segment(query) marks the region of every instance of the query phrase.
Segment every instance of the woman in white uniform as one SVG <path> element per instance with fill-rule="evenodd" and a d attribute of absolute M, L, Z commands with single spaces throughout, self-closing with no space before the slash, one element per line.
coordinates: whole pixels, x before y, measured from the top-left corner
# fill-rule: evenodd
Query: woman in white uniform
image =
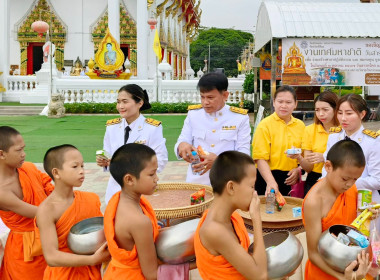
<path fill-rule="evenodd" d="M 341 126 L 339 127 L 331 128 L 326 150 L 324 154 L 325 159 L 328 152 L 333 145 L 339 141 L 345 139 L 349 139 L 357 142 L 363 150 L 366 161 L 366 165 L 361 177 L 356 182 L 357 189 L 360 190 L 366 189 L 372 191 L 372 201 L 380 204 L 380 196 L 379 192 L 380 188 L 380 138 L 378 133 L 364 128 L 362 123 L 368 115 L 368 108 L 365 100 L 359 95 L 349 94 L 339 99 L 337 106 L 337 117 Z M 378 219 L 376 225 L 379 230 L 380 227 L 380 219 Z M 326 174 L 325 169 L 323 167 L 322 174 L 323 178 Z"/>
<path fill-rule="evenodd" d="M 121 117 L 107 121 L 104 139 L 103 149 L 111 156 L 121 146 L 128 143 L 137 143 L 147 145 L 156 152 L 158 161 L 158 173 L 163 170 L 168 160 L 168 154 L 165 144 L 166 140 L 163 136 L 163 131 L 161 122 L 150 118 L 145 118 L 141 113 L 141 111 L 151 108 L 147 92 L 139 86 L 135 84 L 129 84 L 120 88 L 118 95 L 116 107 Z M 105 196 L 106 205 L 113 195 L 121 189 L 117 182 L 111 176 L 109 180 Z M 97 156 L 96 161 L 99 166 L 103 167 L 107 172 L 110 160 Z"/>

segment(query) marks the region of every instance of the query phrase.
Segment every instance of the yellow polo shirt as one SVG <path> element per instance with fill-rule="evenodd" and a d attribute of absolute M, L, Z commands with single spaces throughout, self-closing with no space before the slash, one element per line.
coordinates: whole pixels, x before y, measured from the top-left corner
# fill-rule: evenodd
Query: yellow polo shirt
<path fill-rule="evenodd" d="M 285 153 L 287 149 L 294 147 L 297 148 L 301 148 L 301 142 L 305 127 L 304 123 L 300 120 L 292 116 L 291 121 L 287 124 L 275 113 L 272 114 L 260 122 L 254 134 L 252 144 L 253 147 L 252 152 L 252 156 L 254 160 L 263 159 L 267 161 L 271 170 L 277 170 L 288 171 L 298 166 L 297 160 L 288 158 Z"/>
<path fill-rule="evenodd" d="M 307 126 L 305 129 L 302 141 L 301 148 L 304 150 L 308 150 L 314 152 L 321 153 L 325 153 L 326 149 L 329 133 L 325 131 L 325 130 L 321 124 L 317 124 L 313 123 L 313 124 Z M 313 171 L 321 174 L 324 163 L 317 163 L 319 164 L 314 164 Z"/>

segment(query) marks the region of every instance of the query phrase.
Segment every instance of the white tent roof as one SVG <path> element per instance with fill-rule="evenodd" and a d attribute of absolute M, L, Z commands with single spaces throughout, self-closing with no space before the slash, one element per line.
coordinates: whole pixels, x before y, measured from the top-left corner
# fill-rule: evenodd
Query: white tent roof
<path fill-rule="evenodd" d="M 272 38 L 286 38 L 305 37 L 309 38 L 314 37 L 320 38 L 325 37 L 329 38 L 333 37 L 380 38 L 380 3 L 347 3 L 306 2 L 264 1 L 260 7 L 257 21 L 255 39 L 255 53 L 263 47 Z"/>

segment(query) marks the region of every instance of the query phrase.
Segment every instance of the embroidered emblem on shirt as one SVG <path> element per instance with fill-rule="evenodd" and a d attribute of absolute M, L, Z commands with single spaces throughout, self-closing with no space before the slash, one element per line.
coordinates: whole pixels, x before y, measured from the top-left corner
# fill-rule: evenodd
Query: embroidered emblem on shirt
<path fill-rule="evenodd" d="M 236 126 L 222 126 L 222 130 L 236 130 Z"/>
<path fill-rule="evenodd" d="M 198 104 L 194 105 L 189 105 L 187 109 L 188 110 L 192 110 L 201 109 L 203 107 L 202 104 Z"/>
<path fill-rule="evenodd" d="M 116 119 L 107 120 L 106 125 L 107 126 L 117 124 L 121 122 L 122 120 L 122 118 L 114 118 Z"/>
<path fill-rule="evenodd" d="M 373 138 L 377 138 L 380 134 L 374 131 L 368 129 L 364 129 L 362 132 L 367 135 Z"/>
<path fill-rule="evenodd" d="M 138 140 L 133 143 L 142 144 L 146 144 L 147 141 L 145 140 Z"/>
<path fill-rule="evenodd" d="M 151 118 L 146 118 L 145 122 L 151 125 L 158 127 L 161 123 L 162 122 Z"/>
<path fill-rule="evenodd" d="M 248 111 L 247 109 L 244 109 L 236 107 L 230 106 L 230 111 L 236 113 L 240 114 L 245 115 L 249 112 Z"/>
<path fill-rule="evenodd" d="M 342 128 L 340 127 L 331 127 L 329 131 L 331 133 L 338 133 L 342 131 Z"/>

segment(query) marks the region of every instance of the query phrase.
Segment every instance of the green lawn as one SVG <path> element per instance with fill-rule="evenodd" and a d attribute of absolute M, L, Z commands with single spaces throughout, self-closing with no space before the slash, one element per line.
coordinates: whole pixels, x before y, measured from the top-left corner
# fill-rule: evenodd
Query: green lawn
<path fill-rule="evenodd" d="M 102 148 L 106 121 L 118 116 L 69 116 L 59 119 L 52 119 L 42 116 L 0 116 L 0 125 L 7 125 L 18 129 L 24 138 L 26 145 L 27 161 L 36 162 L 42 162 L 45 153 L 47 149 L 53 146 L 63 144 L 73 144 L 82 152 L 85 162 L 95 162 L 95 151 Z M 182 128 L 185 115 L 157 115 L 152 118 L 162 121 L 164 130 L 163 130 L 166 141 L 166 145 L 169 155 L 169 160 L 176 160 L 173 150 L 174 146 Z"/>

